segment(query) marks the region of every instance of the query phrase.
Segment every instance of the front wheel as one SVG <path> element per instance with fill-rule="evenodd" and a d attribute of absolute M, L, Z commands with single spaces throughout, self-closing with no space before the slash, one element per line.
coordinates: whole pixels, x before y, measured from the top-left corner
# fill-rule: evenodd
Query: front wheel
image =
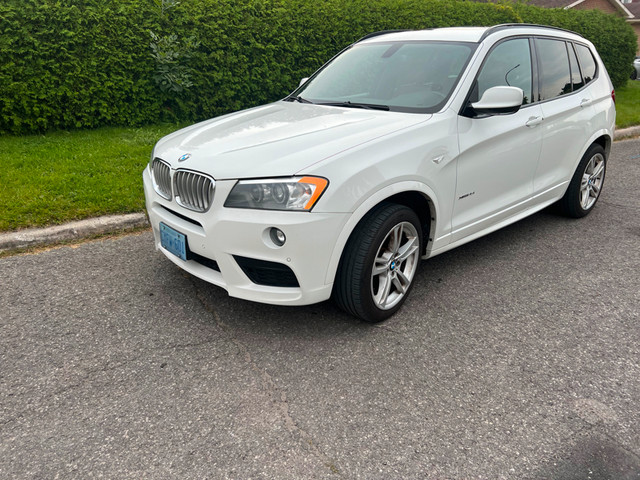
<path fill-rule="evenodd" d="M 419 265 L 422 248 L 421 224 L 415 212 L 406 206 L 388 203 L 383 203 L 367 214 L 359 224 L 346 245 L 338 270 L 334 290 L 334 299 L 341 308 L 351 314 L 368 322 L 378 322 L 389 318 L 402 306 L 412 287 L 414 278 Z"/>
<path fill-rule="evenodd" d="M 606 169 L 606 157 L 604 149 L 600 145 L 594 144 L 586 152 L 577 168 L 566 192 L 562 199 L 558 202 L 563 213 L 571 217 L 578 218 L 586 216 L 594 207 L 600 195 L 604 181 Z"/>

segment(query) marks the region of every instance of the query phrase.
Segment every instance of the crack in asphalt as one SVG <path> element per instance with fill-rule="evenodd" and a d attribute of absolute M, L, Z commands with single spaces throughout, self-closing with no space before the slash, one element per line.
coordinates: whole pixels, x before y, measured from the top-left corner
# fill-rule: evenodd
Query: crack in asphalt
<path fill-rule="evenodd" d="M 377 324 L 373 324 L 369 326 L 375 329 L 384 330 L 393 333 L 393 334 L 402 336 L 408 338 L 409 336 L 407 333 L 396 330 L 384 325 Z"/>
<path fill-rule="evenodd" d="M 262 387 L 284 420 L 286 428 L 292 435 L 297 436 L 303 441 L 304 447 L 311 451 L 312 454 L 321 459 L 324 465 L 329 469 L 332 474 L 345 478 L 334 463 L 318 446 L 314 441 L 311 435 L 299 426 L 290 413 L 288 400 L 285 392 L 280 390 L 270 374 L 256 363 L 247 347 L 235 337 L 232 328 L 222 320 L 215 309 L 209 303 L 204 296 L 193 278 L 190 279 L 194 289 L 198 300 L 206 311 L 210 313 L 219 329 L 223 331 L 229 341 L 233 343 L 243 356 L 246 363 L 253 372 L 258 375 L 261 381 Z"/>
<path fill-rule="evenodd" d="M 57 397 L 84 386 L 89 380 L 94 379 L 97 374 L 113 371 L 139 361 L 146 356 L 141 354 L 125 359 L 121 359 L 115 362 L 108 362 L 96 368 L 90 368 L 81 373 L 76 381 L 52 392 L 44 396 L 45 399 Z M 145 353 L 157 351 L 174 350 L 192 348 L 212 343 L 217 339 L 213 338 L 205 341 L 181 344 L 181 343 L 172 344 L 148 348 L 145 349 Z M 1 428 L 22 418 L 36 409 L 37 405 L 31 407 L 20 411 L 11 417 L 0 421 Z M 29 396 L 33 389 L 25 392 L 22 396 Z"/>

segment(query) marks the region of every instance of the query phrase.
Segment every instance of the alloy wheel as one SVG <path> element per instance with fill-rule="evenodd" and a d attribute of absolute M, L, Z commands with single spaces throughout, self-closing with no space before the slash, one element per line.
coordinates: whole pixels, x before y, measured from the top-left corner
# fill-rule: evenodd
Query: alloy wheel
<path fill-rule="evenodd" d="M 371 291 L 373 300 L 376 306 L 383 310 L 391 309 L 401 301 L 409 289 L 419 263 L 419 235 L 413 224 L 405 221 L 398 224 L 389 231 L 380 246 L 374 260 L 371 277 Z"/>

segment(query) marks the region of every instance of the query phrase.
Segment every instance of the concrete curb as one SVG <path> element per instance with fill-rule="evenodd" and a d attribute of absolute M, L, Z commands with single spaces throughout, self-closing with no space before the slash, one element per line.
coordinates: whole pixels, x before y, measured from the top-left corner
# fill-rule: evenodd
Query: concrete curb
<path fill-rule="evenodd" d="M 614 140 L 616 140 L 638 136 L 640 136 L 640 125 L 635 126 L 622 129 L 616 130 L 614 136 Z"/>
<path fill-rule="evenodd" d="M 20 249 L 54 244 L 88 237 L 93 235 L 108 234 L 149 225 L 146 215 L 142 212 L 123 215 L 111 215 L 72 222 L 62 225 L 44 228 L 33 228 L 0 234 L 0 253 Z"/>

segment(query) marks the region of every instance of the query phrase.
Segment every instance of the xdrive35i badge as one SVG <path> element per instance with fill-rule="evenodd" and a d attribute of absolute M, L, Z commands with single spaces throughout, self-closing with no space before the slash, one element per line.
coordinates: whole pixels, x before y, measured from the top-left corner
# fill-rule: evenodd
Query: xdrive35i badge
<path fill-rule="evenodd" d="M 178 158 L 178 161 L 181 162 L 185 161 L 191 157 L 191 155 L 190 153 L 186 153 L 184 154 Z"/>

